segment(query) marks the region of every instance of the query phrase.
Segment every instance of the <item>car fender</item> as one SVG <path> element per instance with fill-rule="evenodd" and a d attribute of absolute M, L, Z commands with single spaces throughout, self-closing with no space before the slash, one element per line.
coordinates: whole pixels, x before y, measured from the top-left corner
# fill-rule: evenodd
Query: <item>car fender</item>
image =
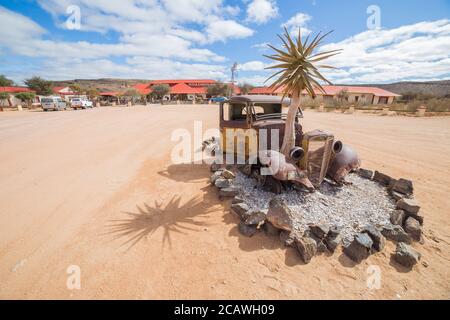
<path fill-rule="evenodd" d="M 329 165 L 327 172 L 328 176 L 337 182 L 342 182 L 348 173 L 359 168 L 361 165 L 361 161 L 356 151 L 347 145 L 343 145 L 339 153 L 334 153 Z"/>

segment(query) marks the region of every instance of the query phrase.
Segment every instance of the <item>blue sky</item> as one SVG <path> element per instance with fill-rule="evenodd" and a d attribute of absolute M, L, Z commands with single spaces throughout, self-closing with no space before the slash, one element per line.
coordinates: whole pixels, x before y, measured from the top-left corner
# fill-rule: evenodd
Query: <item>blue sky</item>
<path fill-rule="evenodd" d="M 334 83 L 382 83 L 409 80 L 427 80 L 450 79 L 450 0 L 370 0 L 207 0 L 40 0 L 36 1 L 0 0 L 0 72 L 19 83 L 25 78 L 35 75 L 54 80 L 109 77 L 149 79 L 184 78 L 209 78 L 229 81 L 231 65 L 236 61 L 239 65 L 238 81 L 261 85 L 270 74 L 265 68 L 272 63 L 262 56 L 271 52 L 266 43 L 281 46 L 276 36 L 285 25 L 292 34 L 300 27 L 304 35 L 333 30 L 319 50 L 343 49 L 343 53 L 327 62 L 339 69 L 324 72 Z"/>

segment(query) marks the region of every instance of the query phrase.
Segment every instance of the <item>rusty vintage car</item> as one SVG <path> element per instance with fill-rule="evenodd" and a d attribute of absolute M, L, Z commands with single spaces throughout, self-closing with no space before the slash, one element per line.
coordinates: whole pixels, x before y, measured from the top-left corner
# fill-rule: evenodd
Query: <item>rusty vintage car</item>
<path fill-rule="evenodd" d="M 283 112 L 290 103 L 290 99 L 276 96 L 258 95 L 244 95 L 242 96 L 234 96 L 220 103 L 220 148 L 227 157 L 227 163 L 230 163 L 230 158 L 245 168 L 245 172 L 255 178 L 261 187 L 277 194 L 289 185 L 306 188 L 311 191 L 319 187 L 327 176 L 340 184 L 349 172 L 360 166 L 360 161 L 355 151 L 341 142 L 336 140 L 332 133 L 319 130 L 304 132 L 300 120 L 303 116 L 301 109 L 297 112 L 295 120 L 295 131 L 296 143 L 288 158 L 278 152 L 284 137 L 285 125 L 287 114 Z"/>

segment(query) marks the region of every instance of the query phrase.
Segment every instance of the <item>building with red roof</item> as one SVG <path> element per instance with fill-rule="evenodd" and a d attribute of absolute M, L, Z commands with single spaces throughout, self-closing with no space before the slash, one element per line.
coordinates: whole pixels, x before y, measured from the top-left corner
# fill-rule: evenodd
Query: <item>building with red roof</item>
<path fill-rule="evenodd" d="M 5 87 L 0 87 L 0 92 L 5 92 L 9 94 L 9 98 L 5 99 L 8 107 L 12 107 L 18 105 L 22 103 L 20 100 L 15 97 L 16 94 L 25 92 L 34 93 L 36 92 L 26 87 L 12 86 L 7 86 Z M 0 104 L 0 108 L 5 106 L 1 105 Z M 2 104 L 6 102 L 2 101 L 1 101 Z"/>
<path fill-rule="evenodd" d="M 32 93 L 36 92 L 26 87 L 10 86 L 7 87 L 0 87 L 0 92 L 6 92 L 12 94 L 20 93 L 25 92 L 34 92 Z"/>
<path fill-rule="evenodd" d="M 383 89 L 375 87 L 353 86 L 331 86 L 323 86 L 324 92 L 317 88 L 314 90 L 319 101 L 330 101 L 334 99 L 337 99 L 339 94 L 345 92 L 346 100 L 352 103 L 379 104 L 392 104 L 399 95 Z M 269 87 L 257 87 L 251 90 L 249 94 L 256 95 L 283 95 L 283 87 L 275 90 Z M 304 97 L 309 96 L 305 90 L 301 93 Z"/>
<path fill-rule="evenodd" d="M 170 93 L 165 97 L 169 100 L 192 100 L 196 98 L 200 97 L 204 99 L 210 98 L 207 93 L 207 87 L 214 84 L 218 81 L 207 79 L 182 79 L 178 80 L 172 79 L 167 80 L 153 80 L 146 84 L 138 84 L 133 87 L 141 94 L 144 95 L 149 95 L 152 91 L 152 87 L 156 85 L 163 84 L 170 86 Z M 232 85 L 234 94 L 239 94 L 240 92 L 239 87 Z"/>

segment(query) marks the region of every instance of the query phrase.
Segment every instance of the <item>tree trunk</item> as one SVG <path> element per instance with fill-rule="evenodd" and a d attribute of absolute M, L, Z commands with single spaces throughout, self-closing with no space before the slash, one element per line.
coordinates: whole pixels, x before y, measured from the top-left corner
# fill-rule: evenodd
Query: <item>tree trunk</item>
<path fill-rule="evenodd" d="M 295 147 L 295 121 L 296 115 L 300 106 L 300 90 L 293 93 L 287 116 L 284 135 L 283 142 L 281 149 L 281 153 L 288 157 L 291 149 Z"/>

